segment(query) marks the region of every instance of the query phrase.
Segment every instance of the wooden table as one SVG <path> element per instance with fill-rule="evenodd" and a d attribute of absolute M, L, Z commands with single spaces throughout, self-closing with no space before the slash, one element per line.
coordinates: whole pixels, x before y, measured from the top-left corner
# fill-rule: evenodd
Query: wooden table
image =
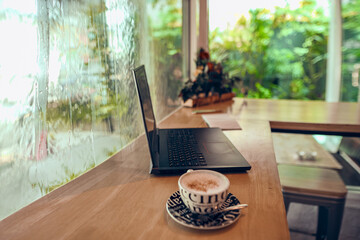
<path fill-rule="evenodd" d="M 239 120 L 242 130 L 224 132 L 253 167 L 250 172 L 238 174 L 226 174 L 231 183 L 230 190 L 240 201 L 249 205 L 244 211 L 238 222 L 222 230 L 210 231 L 197 231 L 180 226 L 169 217 L 164 207 L 169 196 L 178 189 L 177 184 L 178 176 L 154 176 L 149 174 L 149 153 L 144 135 L 138 138 L 117 154 L 90 171 L 17 212 L 0 222 L 0 239 L 160 239 L 290 239 L 271 135 L 271 127 L 284 123 L 286 127 L 293 126 L 303 129 L 311 129 L 315 126 L 328 131 L 340 126 L 342 131 L 360 131 L 359 108 L 356 104 L 348 107 L 353 113 L 349 119 L 335 115 L 321 117 L 315 110 L 319 120 L 315 121 L 310 116 L 300 123 L 296 121 L 296 116 L 303 116 L 296 108 L 290 107 L 291 103 L 262 100 L 246 100 L 247 106 L 243 105 L 244 99 L 235 99 L 234 103 L 229 102 L 201 108 L 216 108 L 235 115 Z M 180 108 L 160 124 L 162 128 L 183 127 L 206 127 L 200 115 L 191 114 L 193 109 Z M 343 111 L 342 108 L 331 108 L 331 111 Z"/>
<path fill-rule="evenodd" d="M 283 132 L 292 132 L 315 133 L 332 134 L 360 136 L 360 104 L 353 102 L 347 102 L 331 103 L 320 101 L 307 101 L 285 100 L 253 99 L 249 99 L 235 98 L 233 102 L 225 102 L 215 105 L 200 107 L 195 109 L 218 109 L 228 113 L 236 117 L 241 122 L 243 120 L 250 120 L 254 119 L 268 121 L 270 124 L 272 131 Z"/>

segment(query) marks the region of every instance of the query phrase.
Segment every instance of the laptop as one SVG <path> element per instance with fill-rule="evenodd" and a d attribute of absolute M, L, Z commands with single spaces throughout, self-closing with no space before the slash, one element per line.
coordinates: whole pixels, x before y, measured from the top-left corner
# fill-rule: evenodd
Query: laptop
<path fill-rule="evenodd" d="M 244 172 L 251 169 L 250 165 L 219 128 L 193 128 L 171 129 L 158 129 L 156 123 L 151 100 L 148 82 L 144 65 L 133 70 L 133 75 L 136 85 L 143 118 L 144 125 L 151 157 L 150 173 L 155 174 L 165 174 L 182 173 L 190 169 L 208 169 L 223 172 Z"/>

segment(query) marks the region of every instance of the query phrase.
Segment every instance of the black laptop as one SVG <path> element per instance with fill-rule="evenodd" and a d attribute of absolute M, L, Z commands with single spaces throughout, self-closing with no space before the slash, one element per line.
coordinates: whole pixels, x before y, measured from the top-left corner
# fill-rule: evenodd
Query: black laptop
<path fill-rule="evenodd" d="M 174 129 L 159 129 L 157 128 L 144 65 L 133 70 L 133 75 L 136 85 L 147 137 L 149 147 L 151 155 L 151 168 L 150 172 L 154 174 L 171 173 L 180 173 L 184 172 L 188 169 L 209 169 L 224 172 L 242 172 L 250 170 L 251 166 L 232 144 L 219 128 L 196 128 Z"/>

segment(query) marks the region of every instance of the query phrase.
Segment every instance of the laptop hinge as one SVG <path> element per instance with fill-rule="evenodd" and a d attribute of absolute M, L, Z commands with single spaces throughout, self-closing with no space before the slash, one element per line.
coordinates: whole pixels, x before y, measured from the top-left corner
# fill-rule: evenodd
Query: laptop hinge
<path fill-rule="evenodd" d="M 158 168 L 160 160 L 160 158 L 159 160 L 160 154 L 160 145 L 159 140 L 160 142 L 159 136 L 159 132 L 157 128 L 155 130 L 154 138 L 152 142 L 153 142 L 153 148 L 152 148 L 154 153 L 155 163 L 157 166 Z"/>
<path fill-rule="evenodd" d="M 158 155 L 159 155 L 160 149 L 160 143 L 159 132 L 157 128 L 155 130 L 155 139 L 153 141 L 153 145 L 154 143 L 153 147 L 155 148 L 153 148 L 157 154 Z"/>

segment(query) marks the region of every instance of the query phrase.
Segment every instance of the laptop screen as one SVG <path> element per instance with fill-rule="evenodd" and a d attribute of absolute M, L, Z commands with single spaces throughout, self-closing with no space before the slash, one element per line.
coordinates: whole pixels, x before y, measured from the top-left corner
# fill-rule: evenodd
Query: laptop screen
<path fill-rule="evenodd" d="M 142 110 L 145 127 L 145 129 L 149 143 L 150 146 L 153 147 L 153 143 L 152 139 L 154 139 L 153 137 L 154 131 L 156 128 L 156 124 L 153 110 L 152 105 L 149 88 L 144 65 L 141 66 L 133 70 L 134 76 L 135 81 L 137 86 L 140 103 Z"/>

